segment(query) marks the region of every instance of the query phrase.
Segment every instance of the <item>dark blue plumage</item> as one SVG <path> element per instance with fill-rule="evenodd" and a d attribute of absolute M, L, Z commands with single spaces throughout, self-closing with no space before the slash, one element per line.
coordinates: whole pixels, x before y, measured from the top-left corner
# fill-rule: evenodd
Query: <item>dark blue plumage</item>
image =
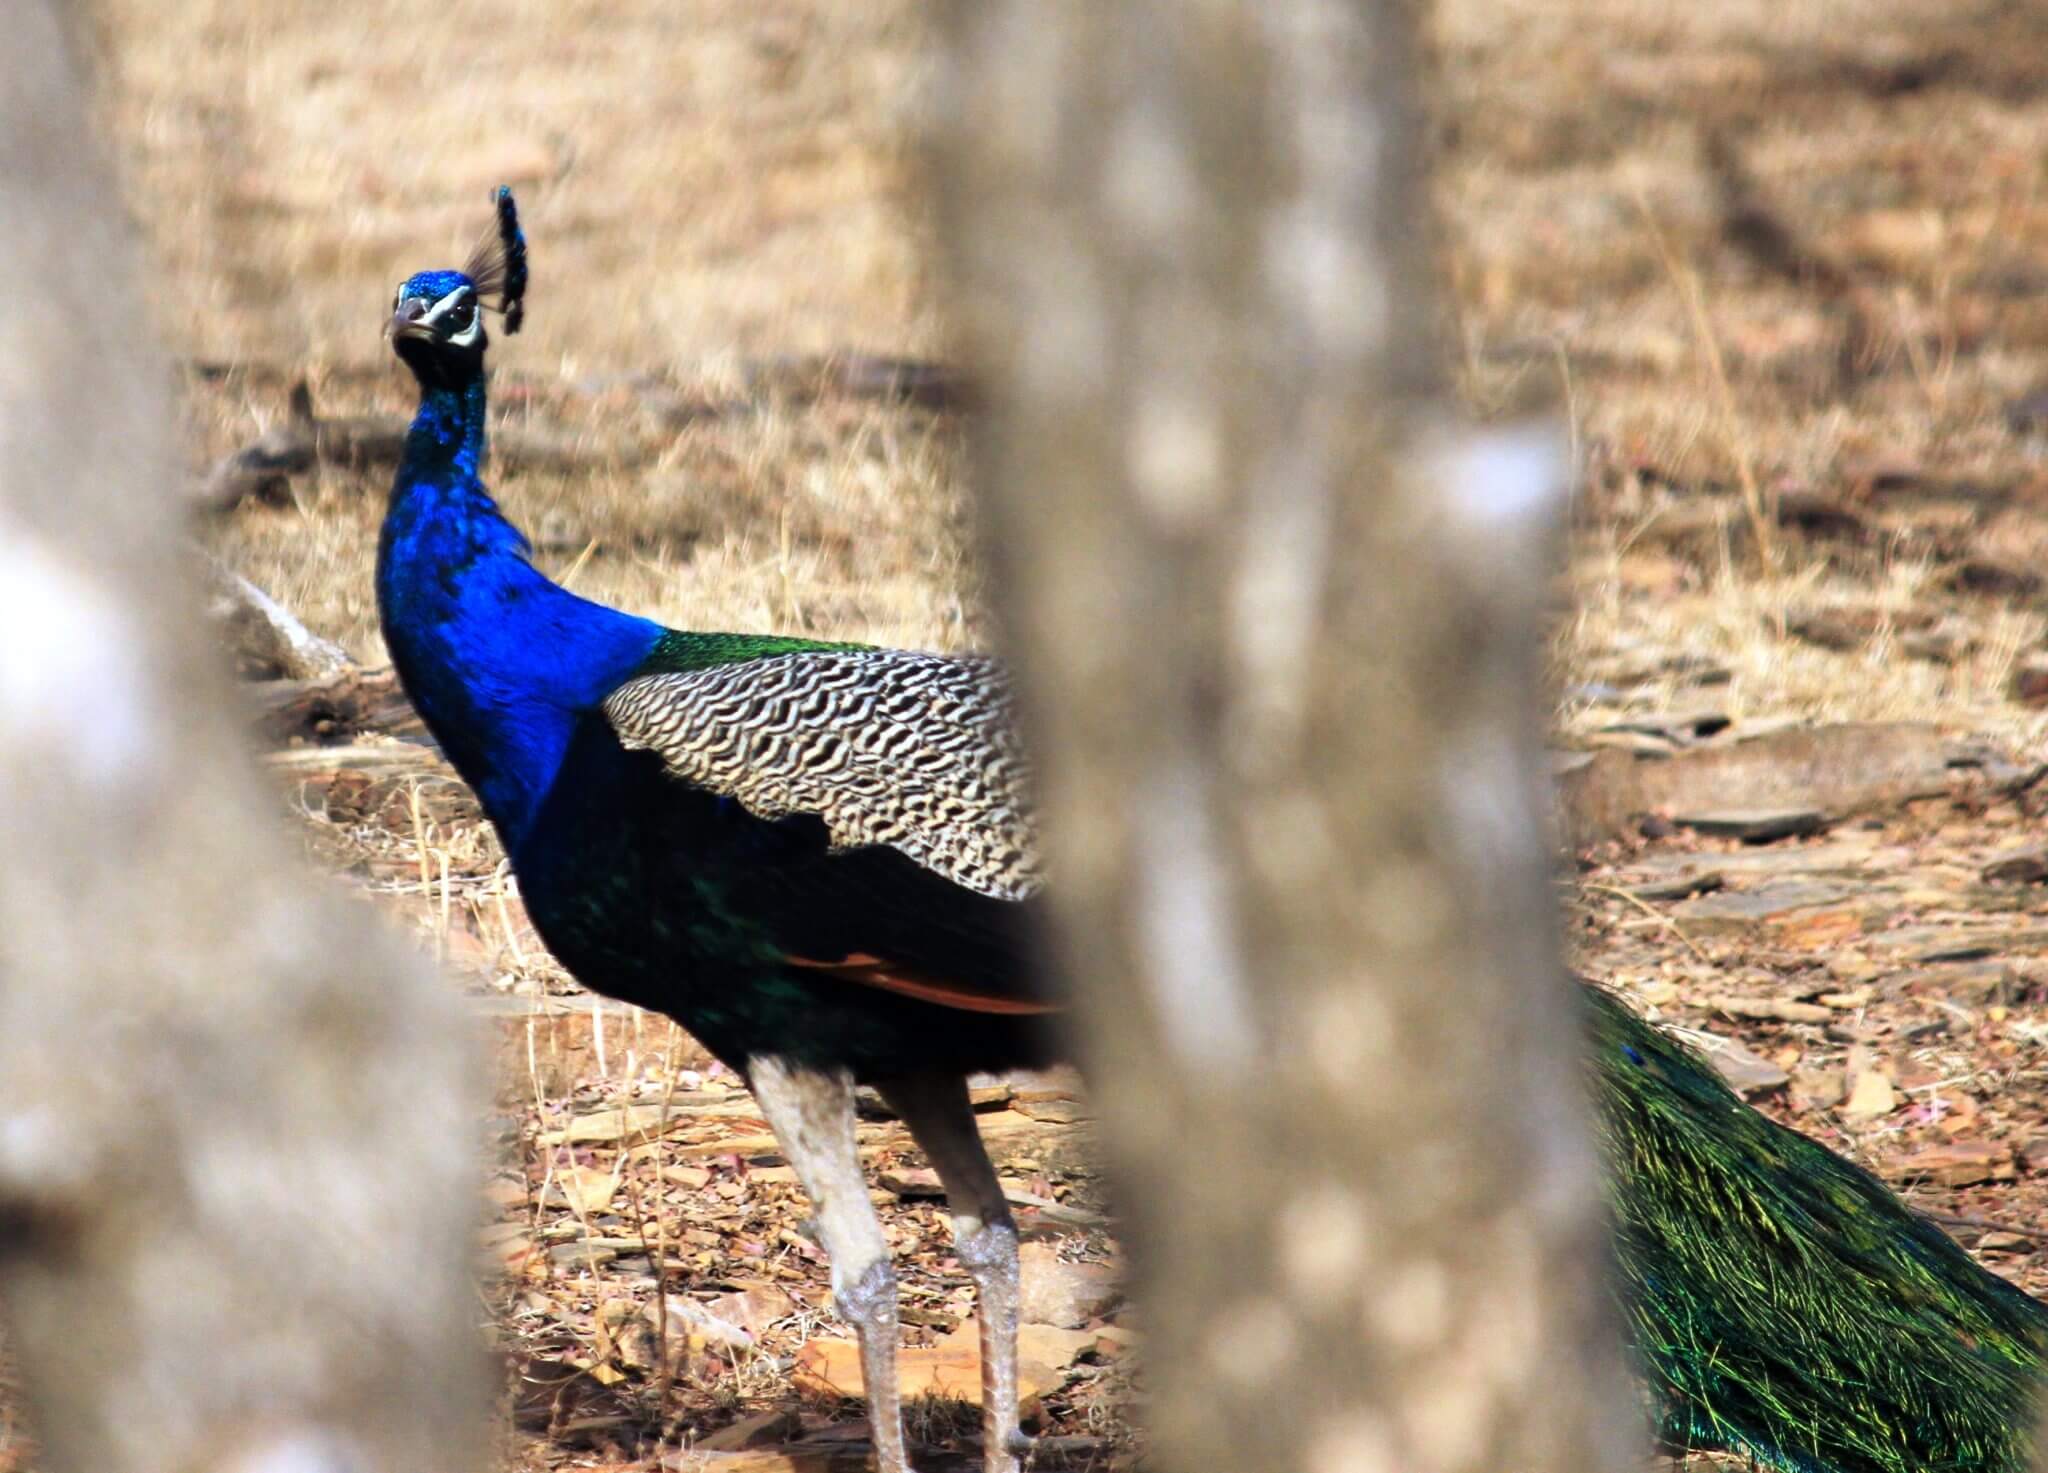
<path fill-rule="evenodd" d="M 599 990 L 673 1015 L 737 1069 L 762 1050 L 873 1079 L 934 1067 L 965 1071 L 1043 1059 L 1048 1043 L 1034 1004 L 993 1011 L 985 994 L 1028 997 L 1021 941 L 1027 904 L 983 896 L 884 847 L 837 849 L 815 815 L 762 816 L 724 790 L 677 781 L 654 751 L 626 749 L 603 703 L 635 677 L 847 648 L 810 641 L 681 633 L 586 600 L 555 585 L 530 564 L 528 542 L 503 516 L 478 479 L 485 434 L 484 334 L 472 277 L 442 270 L 409 277 L 394 304 L 395 349 L 420 378 L 421 398 L 381 534 L 376 586 L 385 638 L 408 693 L 498 830 L 541 934 L 579 979 Z M 922 990 L 880 985 L 853 957 L 913 972 Z M 946 994 L 956 986 L 980 1006 L 949 1006 Z"/>
<path fill-rule="evenodd" d="M 559 588 L 530 565 L 527 540 L 504 519 L 475 476 L 483 440 L 484 392 L 481 376 L 468 385 L 426 388 L 382 530 L 376 583 L 385 637 L 410 694 L 451 759 L 475 788 L 509 853 L 517 855 L 530 835 L 539 804 L 559 775 L 579 714 L 590 711 L 643 664 L 665 631 L 656 624 L 591 603 Z"/>

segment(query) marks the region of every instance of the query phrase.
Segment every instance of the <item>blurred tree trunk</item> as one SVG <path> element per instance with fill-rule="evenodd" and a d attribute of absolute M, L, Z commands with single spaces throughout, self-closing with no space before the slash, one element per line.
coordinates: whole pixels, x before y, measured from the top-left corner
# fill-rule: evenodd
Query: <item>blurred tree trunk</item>
<path fill-rule="evenodd" d="M 1093 1077 L 1134 1237 L 1160 1468 L 1571 1472 L 1635 1464 L 1604 1273 L 1601 1201 L 1578 1067 L 1577 1010 L 1558 960 L 1540 785 L 1538 642 L 1562 469 L 1544 437 L 1457 437 L 1447 427 L 1419 150 L 1411 8 L 1338 0 L 1088 3 L 984 0 L 957 8 L 938 121 L 961 307 L 991 405 L 983 442 L 988 537 L 1038 750 L 1064 963 L 1078 981 Z"/>
<path fill-rule="evenodd" d="M 181 550 L 167 365 L 149 350 L 132 245 L 91 140 L 82 90 L 53 9 L 30 0 L 11 9 L 0 82 L 0 465 L 0 1123 L 0 1302 L 45 1466 L 54 1473 L 472 1471 L 480 1460 L 481 1367 L 467 1257 L 473 1220 L 473 1074 L 454 1000 L 363 908 L 317 892 L 288 852 L 275 806 L 253 777 L 221 660 L 204 646 L 198 591 Z"/>

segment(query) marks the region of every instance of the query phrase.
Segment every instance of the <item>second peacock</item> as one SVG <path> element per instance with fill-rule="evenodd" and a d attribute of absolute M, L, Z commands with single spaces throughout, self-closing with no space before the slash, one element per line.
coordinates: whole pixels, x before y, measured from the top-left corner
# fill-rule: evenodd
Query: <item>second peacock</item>
<path fill-rule="evenodd" d="M 389 331 L 421 394 L 379 541 L 377 592 L 384 635 L 407 692 L 497 829 L 542 938 L 588 987 L 670 1015 L 745 1077 L 812 1200 L 840 1314 L 858 1334 L 878 1460 L 885 1473 L 908 1471 L 896 1371 L 896 1280 L 854 1149 L 854 1085 L 875 1084 L 899 1111 L 946 1186 L 961 1261 L 980 1294 L 985 1469 L 1016 1473 L 1022 1451 L 1015 1387 L 1017 1234 L 969 1110 L 965 1076 L 1054 1058 L 1059 998 L 1046 991 L 1031 954 L 1043 881 L 1006 682 L 996 663 L 761 635 L 684 633 L 574 596 L 542 575 L 480 481 L 486 435 L 485 310 L 518 331 L 527 283 L 526 245 L 509 191 L 498 191 L 494 227 L 465 270 L 424 271 L 399 285 Z M 1594 987 L 1584 988 L 1590 1056 L 1616 1223 L 1616 1289 L 1663 1436 L 1672 1443 L 1732 1449 L 1795 1473 L 1901 1473 L 1924 1468 L 2022 1473 L 2048 1340 L 2048 1310 L 1987 1271 L 1863 1171 L 1741 1104 L 1697 1058 Z"/>

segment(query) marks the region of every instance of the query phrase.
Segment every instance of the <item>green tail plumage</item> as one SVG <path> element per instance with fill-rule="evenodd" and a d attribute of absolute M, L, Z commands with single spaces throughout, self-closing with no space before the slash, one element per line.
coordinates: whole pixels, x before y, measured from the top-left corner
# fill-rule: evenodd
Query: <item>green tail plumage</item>
<path fill-rule="evenodd" d="M 2024 1473 L 2029 1466 L 2044 1364 L 2048 1364 L 2048 1308 L 1977 1263 L 1866 1171 L 1745 1105 L 1697 1055 L 1591 985 L 1583 987 L 1596 1051 L 1597 1105 L 1610 1174 L 1623 1305 L 1663 1438 L 1674 1445 L 1733 1450 L 1793 1473 Z"/>

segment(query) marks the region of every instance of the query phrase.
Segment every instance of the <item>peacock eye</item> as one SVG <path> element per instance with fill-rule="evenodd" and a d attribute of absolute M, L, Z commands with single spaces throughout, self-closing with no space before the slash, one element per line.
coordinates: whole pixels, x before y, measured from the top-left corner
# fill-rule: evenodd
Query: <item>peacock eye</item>
<path fill-rule="evenodd" d="M 444 319 L 445 329 L 452 334 L 458 334 L 467 330 L 474 318 L 475 308 L 473 302 L 465 301 L 450 308 Z"/>

